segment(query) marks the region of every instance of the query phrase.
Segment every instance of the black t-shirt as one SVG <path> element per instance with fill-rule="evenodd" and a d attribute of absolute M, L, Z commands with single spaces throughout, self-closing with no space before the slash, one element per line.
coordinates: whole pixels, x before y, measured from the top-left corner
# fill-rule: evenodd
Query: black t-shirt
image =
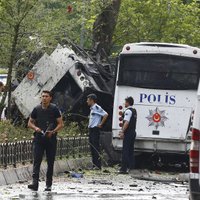
<path fill-rule="evenodd" d="M 42 106 L 43 105 L 39 105 L 34 108 L 31 114 L 31 118 L 35 120 L 35 125 L 45 132 L 48 128 L 48 130 L 52 130 L 56 128 L 57 124 L 57 119 L 61 117 L 61 114 L 59 110 L 56 105 L 52 104 L 51 103 L 47 109 L 43 109 Z"/>

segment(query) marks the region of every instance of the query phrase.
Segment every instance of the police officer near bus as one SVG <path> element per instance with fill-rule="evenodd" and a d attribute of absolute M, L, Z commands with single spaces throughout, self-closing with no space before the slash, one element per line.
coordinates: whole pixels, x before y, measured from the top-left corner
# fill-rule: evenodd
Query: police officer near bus
<path fill-rule="evenodd" d="M 100 129 L 102 128 L 106 121 L 108 117 L 108 113 L 101 108 L 96 102 L 97 102 L 97 97 L 95 94 L 91 94 L 87 96 L 87 103 L 90 108 L 90 113 L 88 129 L 89 127 L 89 140 L 92 158 L 93 165 L 93 169 L 100 170 L 101 170 L 101 165 L 100 146 Z"/>
<path fill-rule="evenodd" d="M 125 100 L 125 105 L 126 109 L 123 115 L 123 125 L 122 130 L 119 135 L 120 135 L 120 138 L 123 139 L 122 161 L 121 168 L 119 172 L 121 174 L 127 174 L 129 169 L 130 170 L 133 169 L 135 164 L 134 157 L 134 144 L 136 136 L 136 128 L 137 114 L 136 109 L 133 108 L 134 101 L 132 97 L 127 97 Z"/>
<path fill-rule="evenodd" d="M 42 160 L 44 152 L 46 152 L 47 163 L 46 186 L 45 191 L 51 191 L 54 162 L 56 153 L 57 139 L 57 132 L 63 127 L 63 123 L 61 114 L 59 110 L 55 105 L 51 103 L 52 97 L 52 93 L 49 91 L 43 91 L 42 94 L 41 100 L 42 100 L 41 104 L 35 107 L 32 112 L 28 123 L 28 127 L 34 130 L 33 150 L 34 158 L 33 168 L 33 172 L 32 176 L 33 180 L 32 184 L 28 185 L 28 188 L 34 191 L 38 190 L 39 183 L 39 179 L 40 167 Z"/>

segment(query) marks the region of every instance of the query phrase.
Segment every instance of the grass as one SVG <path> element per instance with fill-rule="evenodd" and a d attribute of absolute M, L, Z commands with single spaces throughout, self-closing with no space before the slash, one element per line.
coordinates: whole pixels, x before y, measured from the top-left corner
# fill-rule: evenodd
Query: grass
<path fill-rule="evenodd" d="M 33 135 L 33 130 L 30 129 L 25 127 L 24 125 L 18 126 L 14 126 L 8 121 L 0 121 L 0 143 L 4 142 L 7 140 L 10 142 L 18 140 L 32 139 Z M 74 136 L 83 135 L 87 134 L 87 122 L 85 122 L 82 126 L 82 128 L 80 128 L 77 122 L 70 122 L 66 123 L 63 129 L 59 132 L 59 136 L 62 137 L 67 137 Z"/>
<path fill-rule="evenodd" d="M 7 74 L 8 72 L 8 70 L 4 68 L 0 68 L 0 74 Z"/>

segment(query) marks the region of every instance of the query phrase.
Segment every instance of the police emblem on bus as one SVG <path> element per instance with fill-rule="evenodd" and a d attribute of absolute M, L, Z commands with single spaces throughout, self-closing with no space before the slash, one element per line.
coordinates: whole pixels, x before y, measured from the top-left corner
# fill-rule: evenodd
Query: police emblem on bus
<path fill-rule="evenodd" d="M 165 121 L 169 119 L 165 116 L 165 110 L 161 110 L 163 111 L 159 110 L 159 109 L 157 106 L 155 110 L 149 110 L 149 115 L 146 117 L 149 121 L 149 126 L 155 126 L 155 127 L 157 130 L 159 126 L 164 127 L 165 125 Z"/>

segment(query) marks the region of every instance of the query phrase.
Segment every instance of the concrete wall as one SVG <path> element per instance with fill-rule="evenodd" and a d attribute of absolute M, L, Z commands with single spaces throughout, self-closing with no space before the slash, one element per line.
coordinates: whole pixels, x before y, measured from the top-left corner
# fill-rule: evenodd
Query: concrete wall
<path fill-rule="evenodd" d="M 24 166 L 16 168 L 12 168 L 4 170 L 0 170 L 0 186 L 3 185 L 5 185 L 17 183 L 24 182 L 28 181 L 32 179 L 32 165 L 27 165 L 29 166 Z M 54 168 L 54 176 L 58 176 L 59 174 L 64 172 L 66 171 L 70 171 L 78 169 L 87 169 L 91 167 L 92 167 L 91 157 L 86 157 L 84 158 L 73 159 L 63 160 L 59 160 L 55 161 Z M 46 170 L 47 166 L 46 162 L 43 162 L 41 166 L 41 171 L 40 178 L 43 180 L 46 174 Z"/>

